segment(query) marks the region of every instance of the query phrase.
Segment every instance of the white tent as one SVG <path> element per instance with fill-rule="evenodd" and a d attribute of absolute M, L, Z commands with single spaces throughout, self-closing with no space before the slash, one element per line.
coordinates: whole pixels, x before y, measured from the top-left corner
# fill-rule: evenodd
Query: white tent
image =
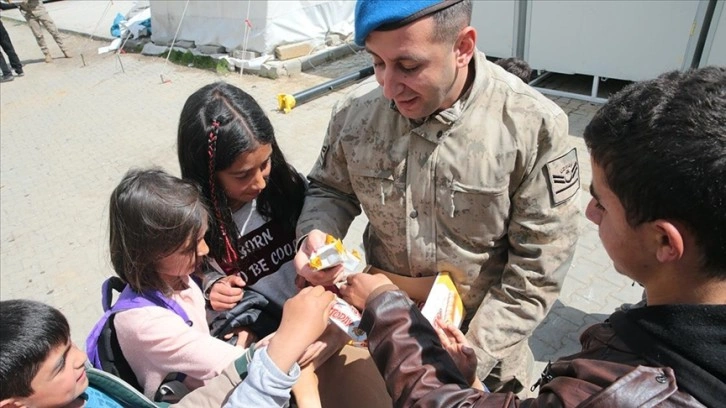
<path fill-rule="evenodd" d="M 179 27 L 178 40 L 194 41 L 195 45 L 222 45 L 229 51 L 236 49 L 256 52 L 264 55 L 273 53 L 275 46 L 304 41 L 310 41 L 314 47 L 323 44 L 327 35 L 336 34 L 346 37 L 353 32 L 354 1 L 338 0 L 286 0 L 280 1 L 248 0 L 244 1 L 184 0 L 151 0 L 152 41 L 156 43 L 170 43 Z"/>

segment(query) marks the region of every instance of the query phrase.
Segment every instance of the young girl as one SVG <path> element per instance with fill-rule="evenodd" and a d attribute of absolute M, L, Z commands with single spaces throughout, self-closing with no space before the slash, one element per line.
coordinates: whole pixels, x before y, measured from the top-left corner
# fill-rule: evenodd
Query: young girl
<path fill-rule="evenodd" d="M 286 160 L 276 141 L 271 123 L 259 105 L 249 94 L 230 84 L 219 82 L 202 87 L 188 98 L 181 113 L 178 131 L 178 155 L 183 178 L 198 183 L 211 214 L 209 228 L 205 236 L 210 250 L 210 261 L 204 265 L 204 292 L 214 311 L 237 310 L 247 302 L 238 303 L 244 296 L 261 295 L 269 302 L 268 306 L 249 314 L 258 317 L 244 330 L 238 333 L 240 342 L 251 341 L 246 336 L 260 338 L 277 329 L 283 303 L 298 292 L 295 280 L 297 276 L 293 261 L 296 252 L 295 227 L 302 208 L 307 182 Z M 300 362 L 304 367 L 299 382 L 292 389 L 299 407 L 317 407 L 321 405 L 314 368 L 347 340 L 343 332 L 332 326 L 325 334 L 325 340 L 317 342 L 307 349 Z"/>
<path fill-rule="evenodd" d="M 190 277 L 209 250 L 204 238 L 207 229 L 208 215 L 197 188 L 193 183 L 173 177 L 160 170 L 130 170 L 112 193 L 110 204 L 110 250 L 112 264 L 119 277 L 137 293 L 154 293 L 161 296 L 166 304 L 178 304 L 190 319 L 187 323 L 174 311 L 164 307 L 149 306 L 117 312 L 113 323 L 121 350 L 148 398 L 152 398 L 161 383 L 169 373 L 182 373 L 185 377 L 182 381 L 191 391 L 222 372 L 224 368 L 241 356 L 246 350 L 210 336 L 206 322 L 205 303 L 201 289 Z M 289 389 L 300 374 L 296 362 L 303 352 L 324 330 L 333 296 L 326 297 L 321 287 L 312 292 L 302 293 L 285 308 L 286 317 L 276 336 L 270 341 L 268 347 L 256 350 L 246 379 L 238 396 L 238 401 L 262 401 L 265 406 L 277 406 L 270 397 L 279 402 L 289 397 Z M 316 300 L 319 306 L 299 312 Z M 286 384 L 287 389 L 276 390 L 280 384 Z M 309 316 L 310 320 L 305 322 L 302 316 Z"/>
<path fill-rule="evenodd" d="M 262 295 L 271 303 L 262 312 L 261 316 L 273 320 L 273 325 L 252 324 L 251 331 L 259 338 L 274 330 L 279 321 L 283 303 L 297 292 L 295 283 L 296 273 L 292 260 L 295 254 L 295 226 L 302 207 L 306 188 L 306 180 L 285 159 L 276 141 L 271 123 L 259 105 L 250 95 L 230 84 L 219 82 L 202 87 L 188 98 L 181 113 L 178 131 L 178 154 L 182 177 L 195 182 L 201 186 L 204 199 L 211 212 L 210 224 L 204 239 L 209 245 L 211 262 L 204 267 L 204 292 L 214 310 L 221 311 L 233 308 L 243 296 L 242 287 Z"/>
<path fill-rule="evenodd" d="M 181 372 L 187 375 L 184 382 L 190 390 L 199 387 L 207 380 L 219 374 L 229 363 L 242 355 L 245 350 L 211 337 L 206 323 L 205 302 L 200 288 L 190 278 L 209 250 L 204 238 L 207 228 L 207 213 L 195 184 L 170 176 L 160 170 L 130 170 L 112 193 L 110 204 L 110 252 L 112 265 L 120 278 L 136 292 L 157 290 L 180 305 L 191 321 L 190 327 L 172 311 L 161 307 L 148 307 L 133 309 L 117 313 L 114 322 L 120 347 L 146 395 L 151 398 L 168 373 Z"/>

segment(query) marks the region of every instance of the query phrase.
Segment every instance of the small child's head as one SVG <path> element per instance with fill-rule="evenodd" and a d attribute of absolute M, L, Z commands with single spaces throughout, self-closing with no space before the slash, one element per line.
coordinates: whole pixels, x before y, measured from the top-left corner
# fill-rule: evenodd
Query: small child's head
<path fill-rule="evenodd" d="M 236 230 L 231 217 L 232 212 L 257 198 L 257 210 L 263 215 L 294 227 L 301 208 L 305 187 L 304 179 L 287 163 L 276 141 L 272 124 L 254 98 L 242 90 L 227 83 L 217 82 L 205 86 L 193 93 L 187 100 L 181 113 L 178 131 L 178 155 L 182 177 L 199 184 L 212 216 L 208 239 L 212 255 L 217 259 L 223 258 L 234 259 L 233 249 L 236 245 Z"/>
<path fill-rule="evenodd" d="M 70 330 L 67 320 L 60 311 L 43 303 L 27 300 L 9 300 L 0 302 L 0 408 L 19 407 L 38 408 L 65 407 L 78 398 L 88 386 L 88 379 L 85 373 L 86 354 L 70 342 Z"/>
<path fill-rule="evenodd" d="M 109 211 L 110 217 L 110 249 L 111 261 L 117 274 L 137 292 L 156 289 L 165 293 L 185 287 L 186 278 L 196 269 L 208 250 L 203 237 L 206 232 L 208 215 L 195 184 L 172 176 L 159 169 L 137 170 L 129 170 L 111 195 Z"/>
<path fill-rule="evenodd" d="M 521 79 L 525 83 L 529 83 L 532 74 L 532 70 L 528 63 L 522 59 L 511 57 L 513 58 L 504 58 L 498 60 L 494 63 L 500 66 L 508 72 L 516 76 Z"/>

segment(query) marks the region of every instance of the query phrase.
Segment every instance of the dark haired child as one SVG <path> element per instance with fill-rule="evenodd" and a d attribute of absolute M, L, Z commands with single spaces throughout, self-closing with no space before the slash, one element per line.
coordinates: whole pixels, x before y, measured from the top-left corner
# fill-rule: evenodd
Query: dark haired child
<path fill-rule="evenodd" d="M 87 359 L 85 353 L 73 344 L 70 339 L 70 330 L 67 320 L 59 311 L 42 303 L 26 300 L 9 300 L 0 302 L 0 408 L 19 407 L 82 407 L 84 402 L 77 399 L 89 385 L 84 366 Z"/>
<path fill-rule="evenodd" d="M 260 106 L 251 95 L 228 83 L 216 82 L 200 88 L 188 98 L 182 110 L 178 130 L 178 156 L 182 177 L 201 186 L 203 198 L 211 213 L 210 222 L 205 238 L 211 255 L 202 267 L 204 293 L 213 311 L 207 318 L 214 327 L 218 314 L 240 310 L 242 297 L 263 296 L 267 305 L 249 314 L 256 318 L 246 320 L 251 324 L 238 333 L 240 340 L 249 342 L 273 332 L 278 326 L 283 303 L 298 291 L 295 281 L 297 275 L 292 261 L 296 252 L 295 229 L 307 186 L 306 179 L 287 162 L 276 140 L 272 124 Z M 324 359 L 346 340 L 343 333 L 334 328 L 325 334 L 327 340 L 318 342 L 306 352 L 303 374 L 295 391 L 296 401 L 300 407 L 320 406 L 315 383 L 314 366 Z"/>
<path fill-rule="evenodd" d="M 69 325 L 63 314 L 51 306 L 31 300 L 0 300 L 0 403 L 0 408 L 52 408 L 102 407 L 148 408 L 156 405 L 120 379 L 85 365 L 87 358 L 84 352 L 71 343 Z M 265 348 L 257 348 L 251 360 L 245 356 L 229 364 L 225 370 L 206 385 L 185 396 L 175 407 L 206 408 L 252 406 L 285 406 L 289 398 L 290 388 L 300 374 L 295 362 L 304 350 L 325 328 L 334 296 L 319 287 L 305 289 L 285 304 L 283 323 L 277 334 Z M 247 376 L 242 383 L 240 368 L 244 358 Z"/>
<path fill-rule="evenodd" d="M 525 83 L 529 83 L 531 79 L 532 74 L 532 70 L 529 64 L 525 61 L 519 58 L 512 57 L 510 58 L 503 58 L 496 61 L 495 60 L 495 64 L 500 66 L 506 71 L 516 76 L 521 79 Z"/>
<path fill-rule="evenodd" d="M 210 251 L 209 264 L 204 267 L 204 291 L 212 308 L 217 311 L 229 310 L 241 300 L 245 287 L 263 295 L 272 305 L 265 311 L 278 321 L 283 302 L 297 292 L 295 268 L 291 261 L 295 253 L 295 226 L 303 204 L 306 181 L 286 160 L 276 141 L 272 124 L 253 97 L 233 85 L 217 82 L 203 87 L 192 94 L 187 100 L 181 113 L 178 131 L 178 155 L 182 177 L 201 186 L 203 198 L 211 213 L 209 228 L 205 236 Z M 270 328 L 255 329 L 257 336 L 268 334 Z"/>

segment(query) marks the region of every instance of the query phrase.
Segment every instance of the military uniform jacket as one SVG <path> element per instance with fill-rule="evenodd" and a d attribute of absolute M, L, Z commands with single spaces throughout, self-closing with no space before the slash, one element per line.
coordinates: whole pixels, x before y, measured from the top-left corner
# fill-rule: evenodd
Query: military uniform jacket
<path fill-rule="evenodd" d="M 342 238 L 362 207 L 369 220 L 363 239 L 368 264 L 406 276 L 426 276 L 449 270 L 464 301 L 470 323 L 468 337 L 474 346 L 480 363 L 479 374 L 483 379 L 498 361 L 519 350 L 558 296 L 577 238 L 579 174 L 576 152 L 567 140 L 568 121 L 564 112 L 552 102 L 478 53 L 474 60 L 475 78 L 468 92 L 451 107 L 420 121 L 412 121 L 399 114 L 373 79 L 361 84 L 334 108 L 319 159 L 308 176 L 311 183 L 298 224 L 298 237 L 315 228 Z"/>

